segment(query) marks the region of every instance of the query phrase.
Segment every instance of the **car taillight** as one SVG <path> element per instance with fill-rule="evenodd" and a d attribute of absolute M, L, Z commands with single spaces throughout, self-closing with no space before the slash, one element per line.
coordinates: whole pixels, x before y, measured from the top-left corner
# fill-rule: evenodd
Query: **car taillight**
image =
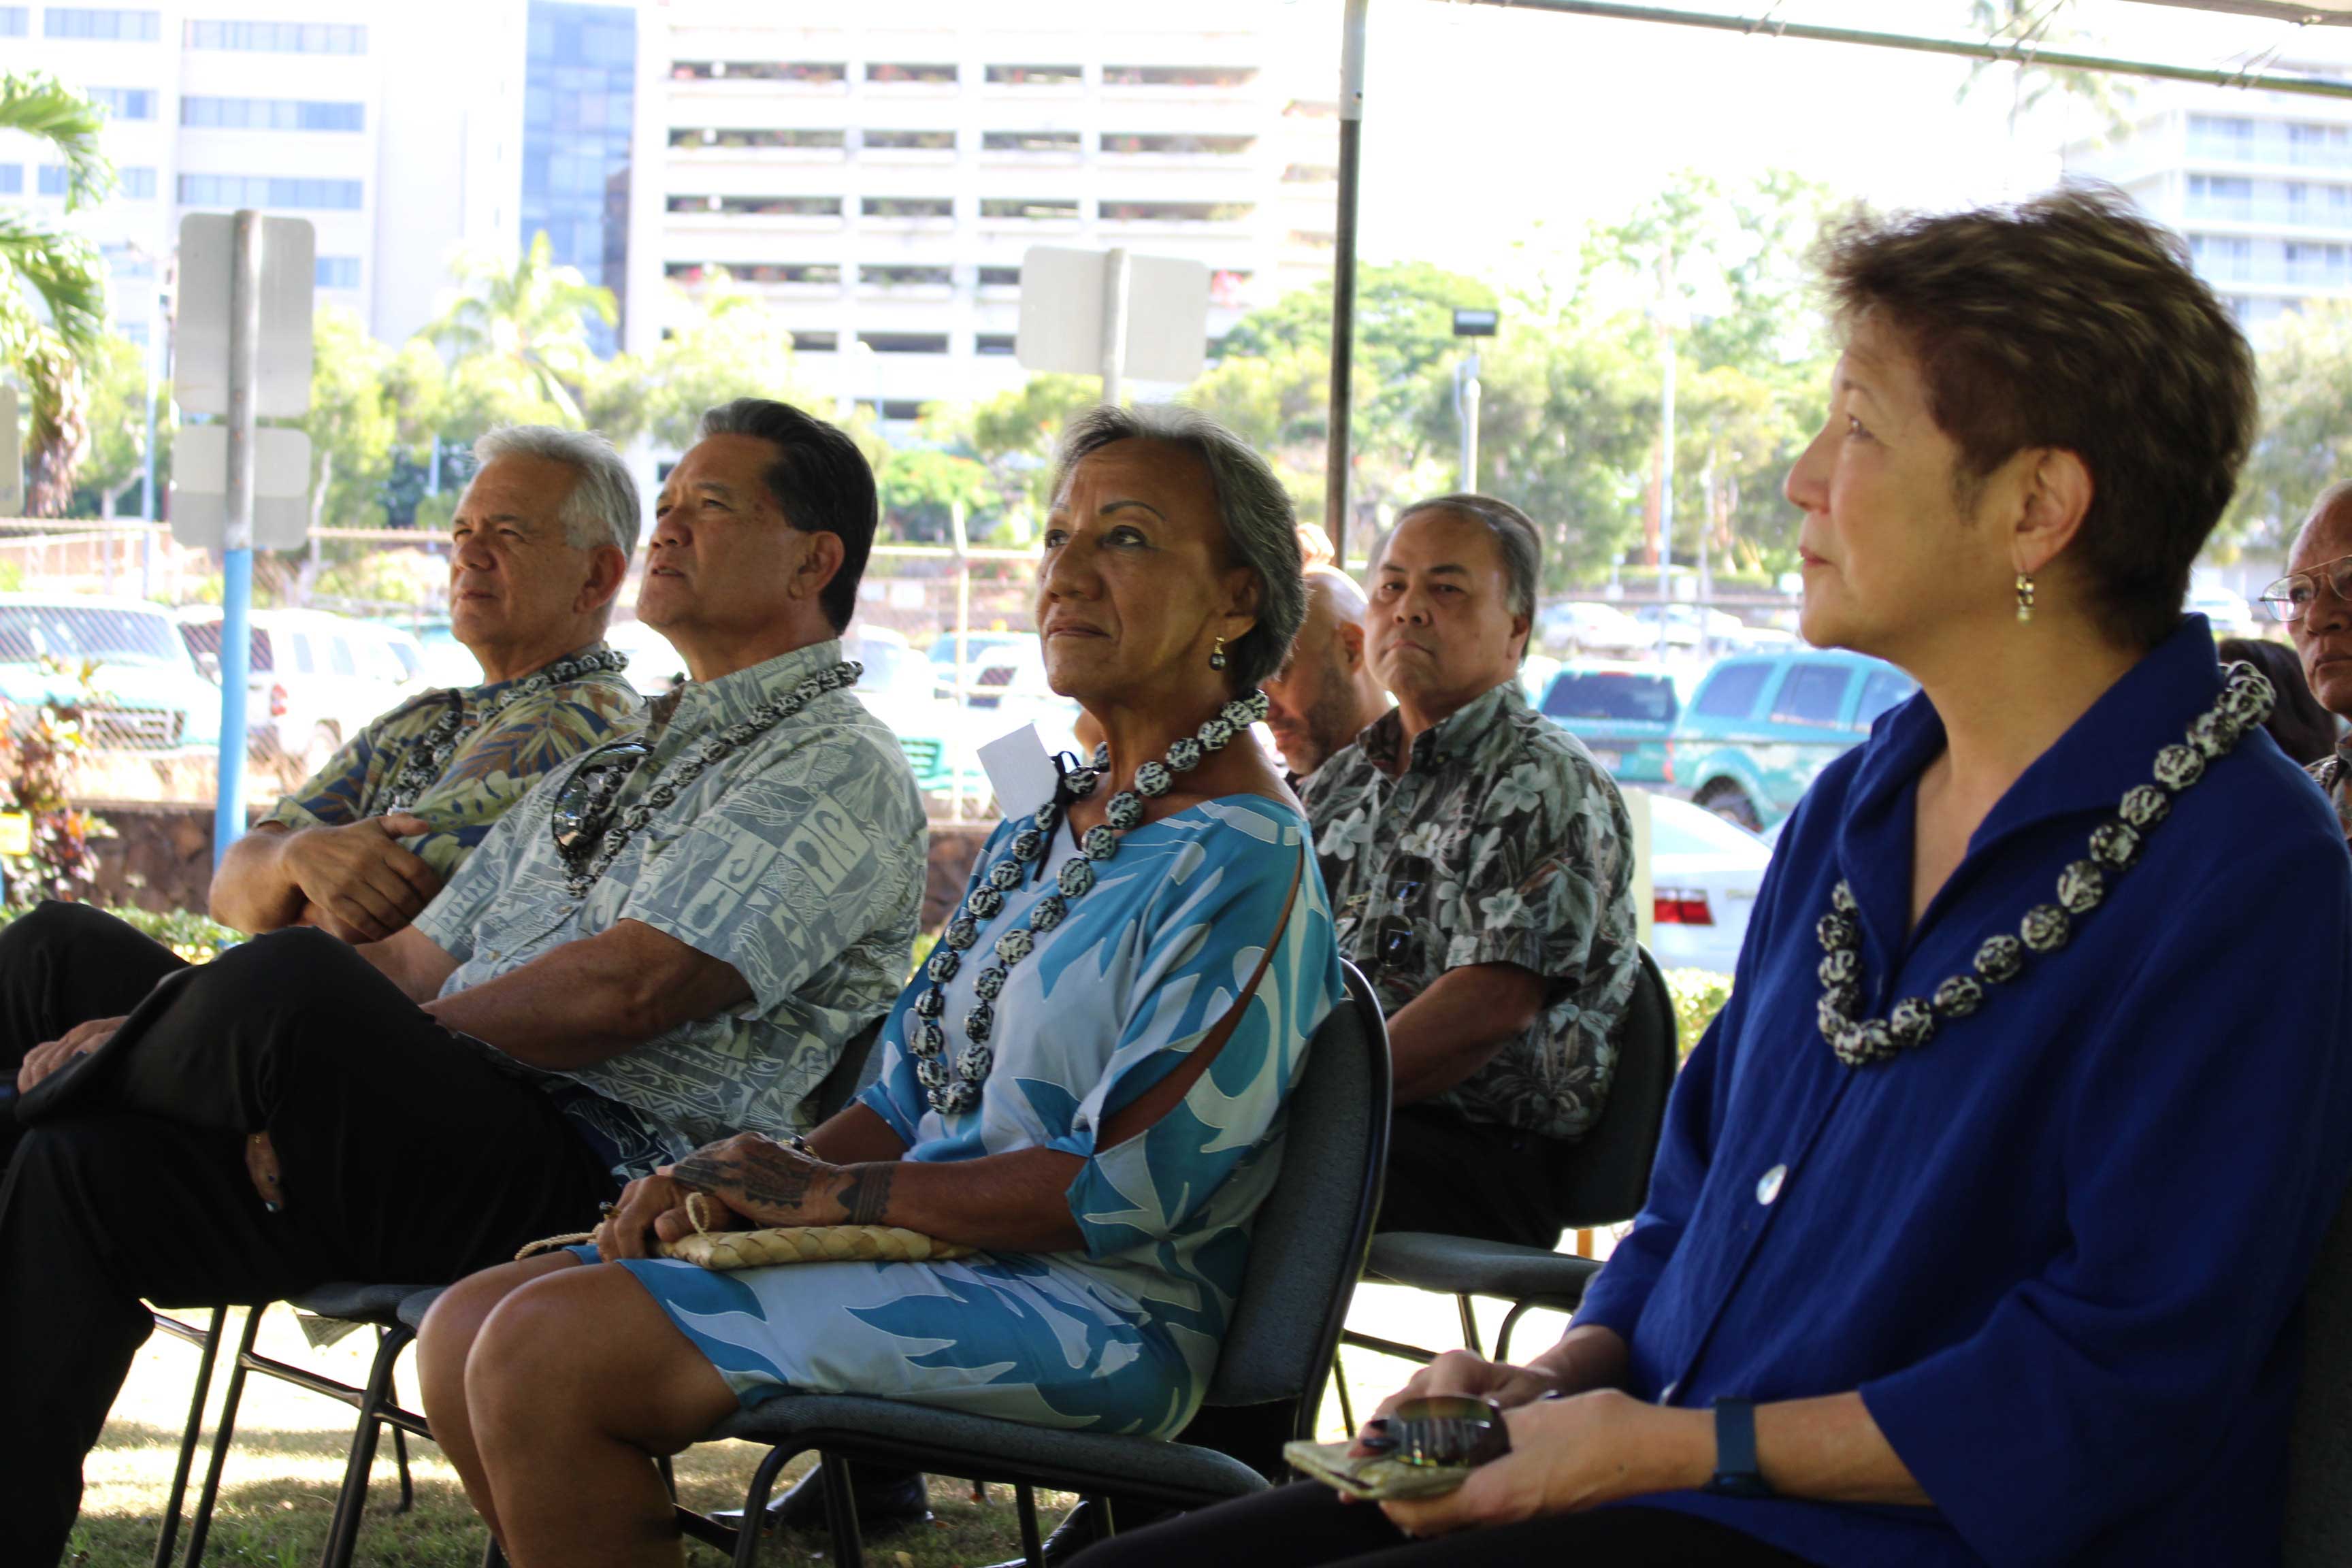
<path fill-rule="evenodd" d="M 1675 783 L 1674 752 L 1673 743 L 1669 741 L 1662 748 L 1663 756 L 1662 768 L 1663 782 L 1671 784 Z"/>
<path fill-rule="evenodd" d="M 283 718 L 288 712 L 288 694 L 282 684 L 274 684 L 270 689 L 269 710 L 272 718 Z"/>
<path fill-rule="evenodd" d="M 1654 923 L 1692 926 L 1711 926 L 1714 922 L 1707 897 L 1703 889 L 1660 889 L 1655 890 L 1654 905 Z"/>

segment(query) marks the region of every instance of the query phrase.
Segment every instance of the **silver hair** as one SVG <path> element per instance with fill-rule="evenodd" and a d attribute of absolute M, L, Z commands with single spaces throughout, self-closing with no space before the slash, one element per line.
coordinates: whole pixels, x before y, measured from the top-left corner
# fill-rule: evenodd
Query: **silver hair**
<path fill-rule="evenodd" d="M 1486 525 L 1496 543 L 1505 569 L 1509 612 L 1529 621 L 1529 635 L 1522 644 L 1521 662 L 1532 640 L 1533 622 L 1541 572 L 1541 536 L 1529 516 L 1507 500 L 1467 492 L 1449 494 L 1412 503 L 1398 513 L 1390 533 L 1413 515 L 1431 510 L 1450 510 L 1471 517 Z"/>
<path fill-rule="evenodd" d="M 2305 537 L 2316 523 L 2332 510 L 2352 494 L 2352 479 L 2343 479 L 2333 482 L 2321 490 L 2311 504 L 2289 542 L 2289 554 L 2299 549 Z"/>
<path fill-rule="evenodd" d="M 568 544 L 576 549 L 592 549 L 608 543 L 633 556 L 643 520 L 639 493 L 633 476 L 613 444 L 599 433 L 541 426 L 508 426 L 491 429 L 478 439 L 472 449 L 478 465 L 513 455 L 562 463 L 575 471 L 576 479 L 559 512 Z"/>
<path fill-rule="evenodd" d="M 1228 679 L 1236 690 L 1251 689 L 1283 668 L 1305 616 L 1306 592 L 1295 510 L 1286 490 L 1265 460 L 1233 432 L 1195 410 L 1176 405 L 1141 405 L 1129 407 L 1101 405 L 1076 417 L 1062 434 L 1052 492 L 1058 498 L 1078 461 L 1102 447 L 1125 439 L 1155 440 L 1190 452 L 1201 460 L 1209 475 L 1215 505 L 1235 560 L 1259 580 L 1256 624 L 1226 649 Z"/>

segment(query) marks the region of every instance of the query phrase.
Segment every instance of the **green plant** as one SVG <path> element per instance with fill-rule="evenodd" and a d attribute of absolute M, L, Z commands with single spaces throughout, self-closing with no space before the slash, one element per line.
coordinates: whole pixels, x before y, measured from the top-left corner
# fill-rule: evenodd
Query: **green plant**
<path fill-rule="evenodd" d="M 1664 977 L 1675 1005 L 1681 1057 L 1686 1058 L 1731 995 L 1732 976 L 1699 969 L 1678 969 L 1667 972 Z"/>
<path fill-rule="evenodd" d="M 5 761 L 5 786 L 13 808 L 30 816 L 30 848 L 26 854 L 0 857 L 10 890 L 33 897 L 68 898 L 95 879 L 99 865 L 92 841 L 112 835 L 101 819 L 69 804 L 69 782 L 75 763 L 89 743 L 81 723 L 83 710 L 97 696 L 93 682 L 99 665 L 92 660 L 70 661 L 45 656 L 41 663 L 46 673 L 71 677 L 79 696 L 73 703 L 45 702 L 8 725 L 0 743 Z"/>
<path fill-rule="evenodd" d="M 231 946 L 245 940 L 244 934 L 193 911 L 177 909 L 157 912 L 132 907 L 104 907 L 106 911 L 172 950 L 180 957 L 191 963 L 206 962 Z M 0 928 L 30 911 L 31 902 L 0 906 Z"/>

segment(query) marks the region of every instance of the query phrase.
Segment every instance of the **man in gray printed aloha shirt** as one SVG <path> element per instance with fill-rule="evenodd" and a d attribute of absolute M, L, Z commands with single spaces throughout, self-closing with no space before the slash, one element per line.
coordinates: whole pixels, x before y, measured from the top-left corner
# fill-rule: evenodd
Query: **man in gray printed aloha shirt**
<path fill-rule="evenodd" d="M 1549 1176 L 1559 1145 L 1585 1135 L 1606 1106 L 1619 1024 L 1631 1001 L 1638 967 L 1630 824 L 1616 787 L 1578 741 L 1528 708 L 1517 685 L 1540 561 L 1537 532 L 1517 508 L 1486 497 L 1447 497 L 1407 510 L 1374 569 L 1364 627 L 1375 670 L 1399 703 L 1307 779 L 1304 790 L 1342 952 L 1368 973 L 1388 1016 L 1395 1068 L 1395 1113 L 1381 1228 L 1435 1231 L 1551 1247 L 1560 1232 Z"/>

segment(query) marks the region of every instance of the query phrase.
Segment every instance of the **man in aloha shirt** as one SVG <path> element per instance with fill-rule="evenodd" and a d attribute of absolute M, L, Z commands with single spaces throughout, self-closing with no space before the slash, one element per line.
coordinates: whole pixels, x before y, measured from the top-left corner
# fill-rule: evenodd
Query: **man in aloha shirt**
<path fill-rule="evenodd" d="M 1325 763 L 1303 786 L 1342 952 L 1366 971 L 1389 1017 L 1396 1101 L 1381 1228 L 1465 1235 L 1550 1247 L 1560 1232 L 1549 1181 L 1557 1146 L 1589 1132 L 1604 1108 L 1615 1058 L 1615 1035 L 1633 993 L 1638 963 L 1630 823 L 1617 788 L 1578 741 L 1528 708 L 1517 683 L 1540 569 L 1539 537 L 1522 512 L 1490 497 L 1450 496 L 1412 507 L 1400 518 L 1374 571 L 1364 626 L 1374 670 L 1399 704 Z"/>
<path fill-rule="evenodd" d="M 421 693 L 372 721 L 229 850 L 213 881 L 210 902 L 215 919 L 249 933 L 314 923 L 350 942 L 382 940 L 414 918 L 503 813 L 552 767 L 641 721 L 642 701 L 621 673 L 626 660 L 602 642 L 611 607 L 636 544 L 641 510 L 636 486 L 611 444 L 591 433 L 519 426 L 488 433 L 475 447 L 481 465 L 452 516 L 449 597 L 452 632 L 482 666 L 483 685 Z"/>
<path fill-rule="evenodd" d="M 906 973 L 927 867 L 924 805 L 895 736 L 849 692 L 841 646 L 878 514 L 870 468 L 845 435 L 781 404 L 745 400 L 707 413 L 703 437 L 671 471 L 657 510 L 640 613 L 681 651 L 694 679 L 654 708 L 645 735 L 611 742 L 556 770 L 507 812 L 431 906 L 387 940 L 354 947 L 304 927 L 271 932 L 175 976 L 120 976 L 133 998 L 154 987 L 117 1034 L 96 1042 L 22 1140 L 0 1188 L 0 1375 L 13 1419 L 0 1426 L 0 1561 L 55 1563 L 79 1505 L 79 1466 L 152 1321 L 141 1300 L 183 1305 L 278 1300 L 336 1279 L 444 1281 L 506 1259 L 530 1239 L 587 1229 L 624 1181 L 735 1131 L 788 1136 L 814 1126 L 816 1090 L 849 1043 L 884 1015 Z M 26 1001 L 0 1027 L 26 1030 L 44 1022 Z M 95 942 L 74 963 L 105 969 L 111 956 Z"/>
<path fill-rule="evenodd" d="M 2265 593 L 2266 600 L 2275 605 L 2284 584 L 2294 584 L 2294 597 L 2302 605 L 2286 625 L 2311 690 L 2324 708 L 2339 718 L 2352 717 L 2352 605 L 2336 587 L 2336 575 L 2352 559 L 2352 480 L 2333 485 L 2322 492 L 2295 538 L 2287 563 L 2289 576 Z M 2339 739 L 2335 752 L 2311 764 L 2308 771 L 2328 794 L 2348 838 L 2352 840 L 2352 744 Z"/>

